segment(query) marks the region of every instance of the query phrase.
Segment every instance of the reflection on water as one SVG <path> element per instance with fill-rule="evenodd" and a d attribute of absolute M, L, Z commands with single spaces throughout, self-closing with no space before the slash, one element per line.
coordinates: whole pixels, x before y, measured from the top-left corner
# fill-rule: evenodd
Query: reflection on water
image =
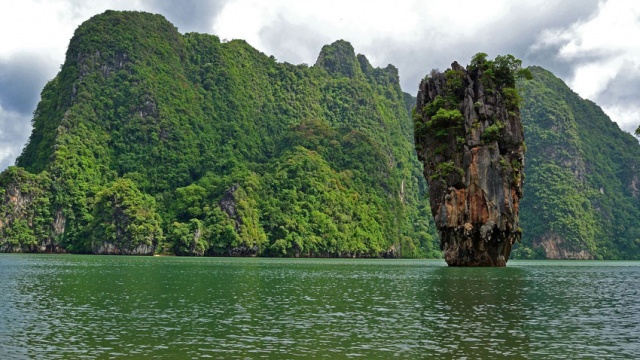
<path fill-rule="evenodd" d="M 209 358 L 393 358 L 502 358 L 507 359 L 530 358 L 632 358 L 640 352 L 640 262 L 510 262 L 508 268 L 447 268 L 442 261 L 400 260 L 260 259 L 208 258 L 0 255 L 0 304 L 0 358 L 89 358 L 152 357 L 176 359 Z"/>
<path fill-rule="evenodd" d="M 522 328 L 522 323 L 527 314 L 522 310 L 526 307 L 524 290 L 527 285 L 522 268 L 443 268 L 436 269 L 433 278 L 421 281 L 422 292 L 425 299 L 421 317 L 424 321 L 423 328 L 433 330 L 431 337 L 438 354 L 448 354 L 450 358 L 517 358 L 529 353 L 530 338 Z"/>

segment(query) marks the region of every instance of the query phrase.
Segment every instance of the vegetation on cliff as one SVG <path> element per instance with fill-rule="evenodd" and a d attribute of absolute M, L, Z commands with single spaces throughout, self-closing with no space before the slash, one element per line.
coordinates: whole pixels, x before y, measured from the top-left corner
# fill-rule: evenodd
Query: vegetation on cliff
<path fill-rule="evenodd" d="M 408 115 L 417 100 L 400 89 L 395 67 L 374 68 L 344 40 L 323 47 L 315 66 L 280 63 L 239 40 L 224 42 L 209 34 L 181 34 L 160 15 L 109 11 L 86 22 L 76 30 L 60 73 L 46 85 L 34 115 L 32 135 L 16 165 L 0 173 L 0 251 L 75 252 L 173 253 L 187 255 L 356 256 L 440 256 L 437 236 L 428 205 L 427 186 L 414 150 L 412 122 Z M 533 67 L 534 80 L 505 86 L 501 94 L 512 103 L 519 103 L 527 142 L 527 175 L 520 215 L 523 238 L 511 255 L 521 258 L 640 258 L 640 169 L 640 147 L 634 137 L 621 131 L 595 104 L 579 98 L 564 83 L 545 70 Z M 459 121 L 460 115 L 451 108 L 432 108 L 435 123 Z M 495 122 L 486 127 L 480 141 L 492 143 L 505 128 L 503 123 Z M 433 176 L 456 176 L 460 168 L 445 161 Z M 452 140 L 461 144 L 467 140 L 453 129 Z M 446 75 L 455 88 L 458 73 Z M 151 236 L 138 236 L 135 229 L 146 229 Z M 510 82 L 494 69 L 494 79 Z M 132 234 L 107 243 L 119 233 Z M 450 137 L 439 129 L 433 135 Z"/>
<path fill-rule="evenodd" d="M 350 44 L 342 40 L 323 48 L 315 66 L 282 64 L 238 40 L 223 43 L 215 36 L 192 33 L 182 35 L 161 16 L 135 12 L 105 12 L 80 25 L 72 39 L 59 75 L 46 85 L 34 116 L 32 137 L 14 166 L 0 175 L 2 194 L 0 245 L 4 251 L 58 251 L 112 253 L 172 253 L 188 255 L 357 256 L 439 256 L 433 224 L 425 220 L 426 188 L 413 147 L 412 129 L 404 92 L 400 89 L 397 70 L 392 66 L 383 69 L 373 68 L 364 56 L 355 54 Z"/>
<path fill-rule="evenodd" d="M 521 204 L 521 213 L 524 236 L 519 248 L 513 252 L 516 258 L 539 258 L 616 259 L 640 259 L 640 253 L 640 181 L 640 146 L 633 136 L 622 131 L 596 104 L 581 98 L 559 79 L 549 72 L 539 67 L 530 67 L 534 79 L 520 84 L 523 101 L 521 108 L 527 141 L 527 178 L 524 191 L 526 195 Z"/>
<path fill-rule="evenodd" d="M 480 52 L 465 69 L 456 62 L 443 73 L 434 70 L 421 82 L 414 115 L 416 148 L 419 159 L 423 162 L 425 178 L 429 181 L 429 188 L 431 211 L 440 234 L 445 259 L 449 265 L 462 266 L 505 266 L 513 244 L 520 240 L 521 233 L 519 222 L 519 202 L 522 195 L 524 159 L 524 134 L 518 106 L 520 101 L 515 85 L 518 77 L 532 78 L 528 69 L 521 69 L 521 62 L 510 55 L 497 57 L 489 61 L 486 54 Z"/>

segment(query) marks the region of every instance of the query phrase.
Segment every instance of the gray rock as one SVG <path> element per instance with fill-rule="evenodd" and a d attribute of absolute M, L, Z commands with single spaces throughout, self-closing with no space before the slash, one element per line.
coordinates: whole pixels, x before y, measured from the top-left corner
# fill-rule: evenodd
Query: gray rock
<path fill-rule="evenodd" d="M 504 86 L 477 67 L 464 68 L 454 61 L 451 68 L 444 73 L 433 72 L 421 82 L 417 98 L 416 139 L 416 148 L 419 158 L 424 165 L 424 174 L 429 184 L 431 210 L 441 236 L 441 246 L 447 264 L 455 266 L 505 266 L 513 244 L 521 238 L 518 214 L 524 176 L 524 135 L 517 103 L 508 97 L 513 95 L 504 90 Z M 438 107 L 450 111 L 458 111 L 463 120 L 456 120 L 454 115 L 447 121 L 435 115 L 438 101 L 445 105 Z"/>

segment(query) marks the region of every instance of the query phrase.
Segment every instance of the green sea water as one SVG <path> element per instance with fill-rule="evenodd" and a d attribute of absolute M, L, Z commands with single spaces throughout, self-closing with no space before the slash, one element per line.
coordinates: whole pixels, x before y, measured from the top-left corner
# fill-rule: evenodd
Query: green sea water
<path fill-rule="evenodd" d="M 0 255 L 0 359 L 107 359 L 111 358 L 220 359 L 392 358 L 487 359 L 634 359 L 640 354 L 640 262 L 570 261 L 510 261 L 506 268 L 447 268 L 443 261 L 406 260 L 125 257 L 57 255 Z"/>

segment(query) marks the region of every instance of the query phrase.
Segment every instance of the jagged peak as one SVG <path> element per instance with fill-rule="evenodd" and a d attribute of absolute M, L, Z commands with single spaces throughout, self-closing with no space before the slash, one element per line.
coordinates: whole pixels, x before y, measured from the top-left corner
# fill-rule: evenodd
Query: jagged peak
<path fill-rule="evenodd" d="M 94 16 L 82 23 L 76 30 L 70 42 L 67 52 L 67 59 L 75 59 L 80 56 L 113 50 L 117 52 L 132 52 L 146 48 L 153 48 L 156 44 L 152 43 L 160 39 L 175 49 L 181 47 L 181 36 L 177 28 L 162 15 L 136 11 L 120 11 L 108 10 L 103 13 Z"/>
<path fill-rule="evenodd" d="M 363 75 L 372 82 L 384 85 L 387 84 L 399 84 L 399 78 L 398 69 L 394 66 L 390 64 L 383 68 L 373 67 L 365 55 L 361 54 L 356 54 L 354 48 L 348 41 L 342 40 L 338 40 L 330 44 L 323 47 L 314 66 L 324 69 L 333 76 L 343 76 L 353 78 Z"/>
<path fill-rule="evenodd" d="M 345 76 L 350 78 L 354 78 L 361 73 L 360 67 L 356 58 L 355 50 L 351 44 L 344 40 L 337 40 L 331 44 L 323 46 L 315 64 L 315 66 L 325 70 L 332 75 Z"/>
<path fill-rule="evenodd" d="M 373 67 L 370 63 L 366 56 L 362 54 L 357 54 L 357 59 L 360 65 L 361 70 L 364 74 L 368 74 L 372 72 L 373 72 L 374 68 Z"/>

